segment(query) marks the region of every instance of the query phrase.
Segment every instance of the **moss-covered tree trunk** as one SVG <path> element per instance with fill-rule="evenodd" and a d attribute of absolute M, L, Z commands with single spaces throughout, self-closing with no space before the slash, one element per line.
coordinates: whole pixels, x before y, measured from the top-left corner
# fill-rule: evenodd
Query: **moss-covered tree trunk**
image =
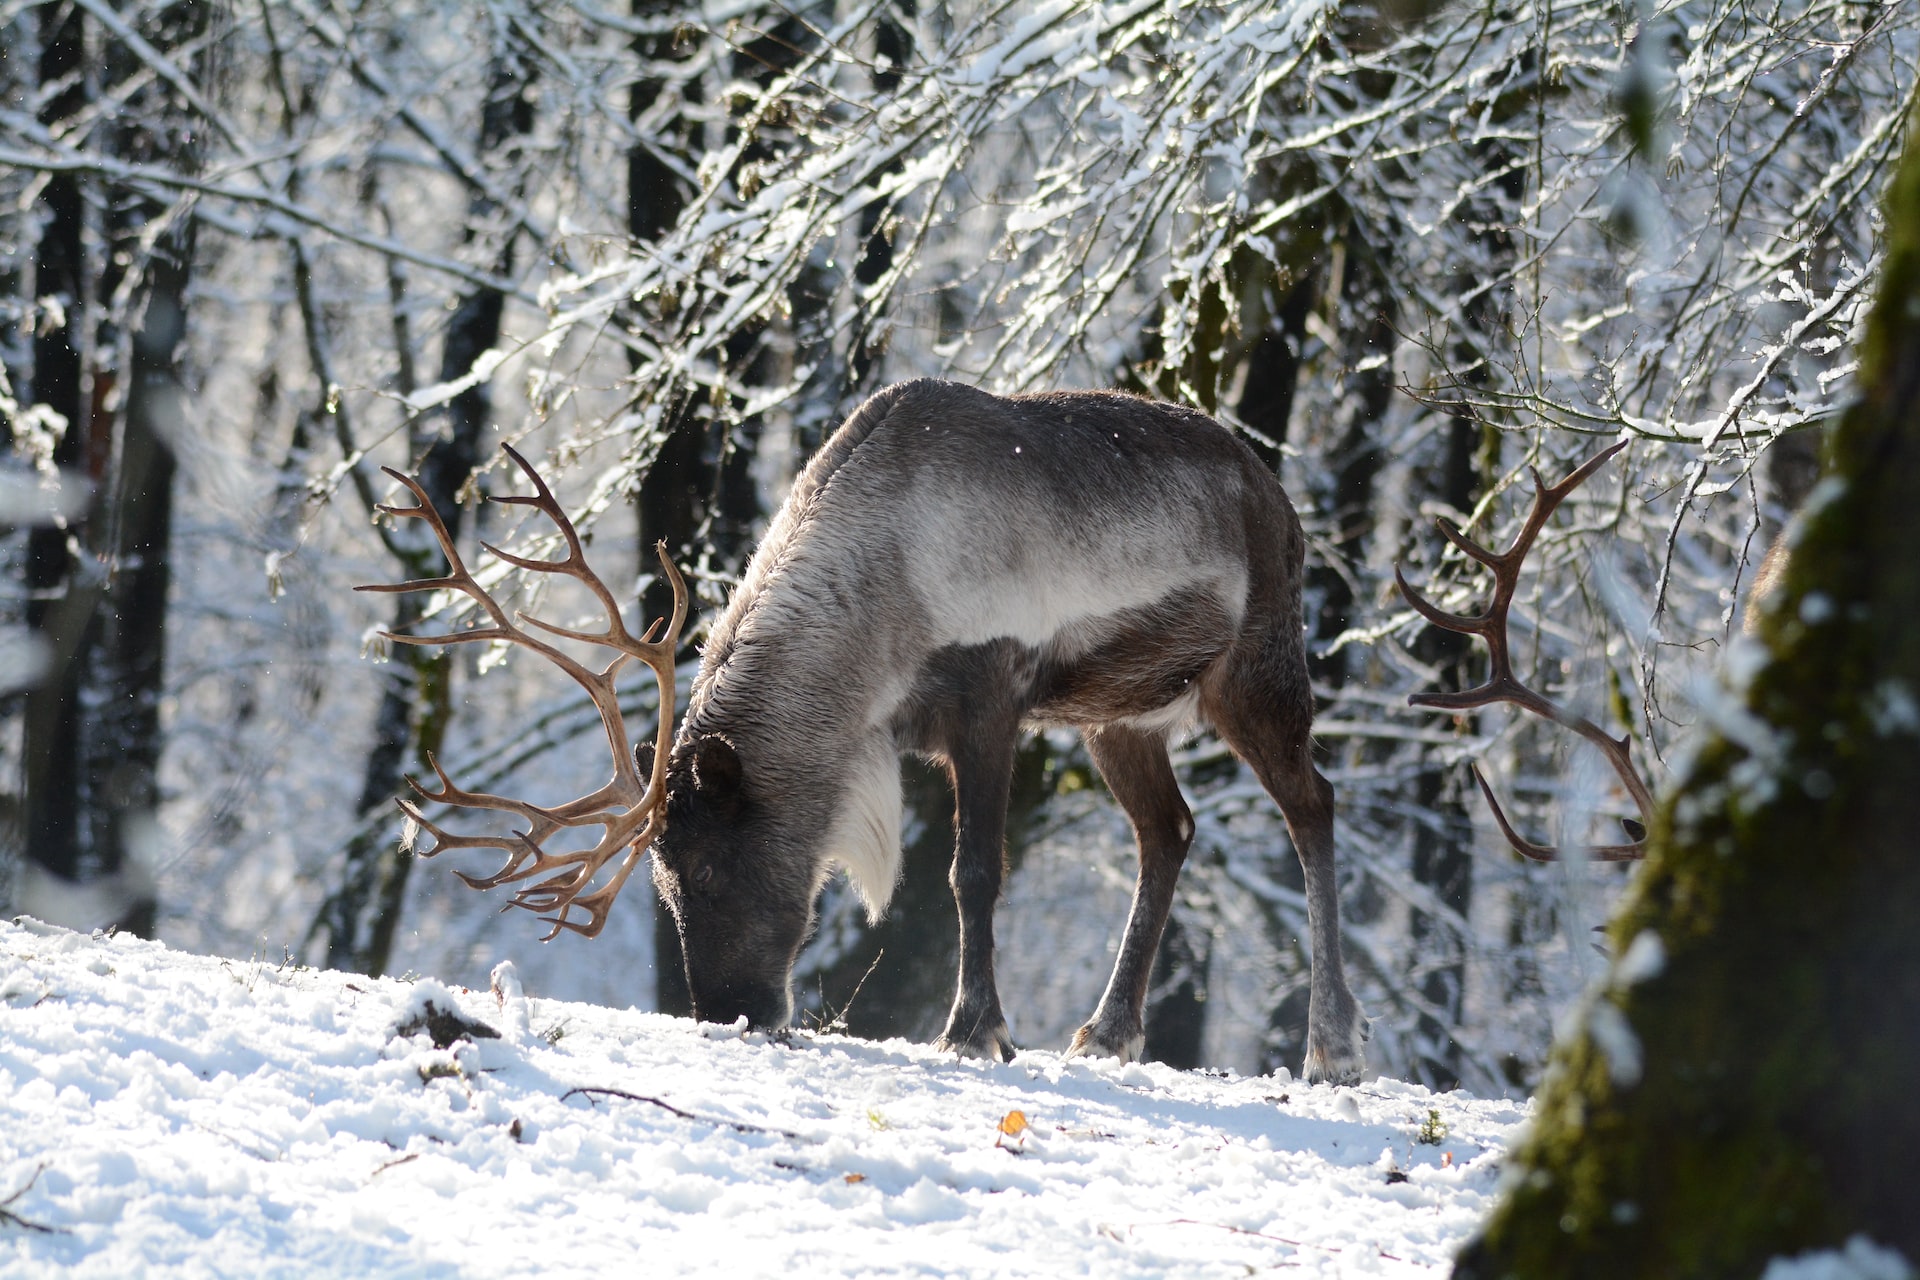
<path fill-rule="evenodd" d="M 1827 478 L 1808 500 L 1785 585 L 1760 632 L 1769 654 L 1744 691 L 1708 716 L 1716 728 L 1678 778 L 1648 861 L 1611 931 L 1619 962 L 1576 1033 L 1557 1045 L 1531 1139 L 1515 1153 L 1509 1195 L 1457 1265 L 1455 1277 L 1756 1277 L 1772 1257 L 1835 1245 L 1858 1232 L 1920 1260 L 1920 1213 L 1911 1170 L 1920 1146 L 1920 584 L 1920 149 L 1911 148 L 1888 199 L 1889 256 L 1862 358 L 1861 398 L 1834 433 Z"/>

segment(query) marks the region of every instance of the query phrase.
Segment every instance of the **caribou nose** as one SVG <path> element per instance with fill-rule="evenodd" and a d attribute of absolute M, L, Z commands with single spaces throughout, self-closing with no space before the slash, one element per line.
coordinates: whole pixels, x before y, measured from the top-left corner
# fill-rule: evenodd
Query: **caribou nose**
<path fill-rule="evenodd" d="M 717 1023 L 732 1023 L 744 1016 L 751 1028 L 773 1031 L 785 1026 L 789 1016 L 788 1002 L 785 992 L 770 985 L 756 984 L 742 984 L 722 988 L 695 1002 L 695 1015 L 699 1020 Z"/>

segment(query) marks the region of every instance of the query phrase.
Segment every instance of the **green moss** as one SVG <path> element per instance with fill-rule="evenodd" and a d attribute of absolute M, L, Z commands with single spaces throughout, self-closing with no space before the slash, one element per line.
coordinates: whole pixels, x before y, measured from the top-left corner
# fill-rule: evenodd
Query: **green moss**
<path fill-rule="evenodd" d="M 1531 1137 L 1515 1154 L 1512 1189 L 1456 1268 L 1457 1277 L 1717 1277 L 1758 1275 L 1770 1257 L 1833 1245 L 1860 1231 L 1920 1259 L 1920 1216 L 1911 1213 L 1904 1169 L 1920 1144 L 1920 874 L 1920 732 L 1903 728 L 1895 687 L 1920 700 L 1920 156 L 1908 155 L 1889 199 L 1889 261 L 1863 353 L 1863 396 L 1835 433 L 1830 472 L 1839 488 L 1807 517 L 1778 607 L 1762 626 L 1773 660 L 1755 677 L 1745 705 L 1767 733 L 1706 743 L 1657 822 L 1650 857 L 1611 929 L 1617 955 L 1646 929 L 1661 938 L 1666 958 L 1657 975 L 1604 994 L 1641 1043 L 1642 1071 L 1621 1073 L 1587 1032 L 1557 1045 Z"/>

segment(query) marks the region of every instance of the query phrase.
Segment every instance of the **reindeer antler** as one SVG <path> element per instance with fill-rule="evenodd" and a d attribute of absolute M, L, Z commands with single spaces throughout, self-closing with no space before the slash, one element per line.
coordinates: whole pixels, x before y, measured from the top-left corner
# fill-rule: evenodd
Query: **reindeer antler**
<path fill-rule="evenodd" d="M 585 690 L 598 709 L 614 761 L 614 778 L 587 795 L 552 808 L 457 787 L 429 753 L 440 787 L 431 791 L 410 775 L 406 781 L 422 799 L 458 807 L 509 812 L 526 820 L 528 830 L 502 837 L 453 835 L 425 817 L 411 800 L 399 799 L 400 809 L 435 837 L 435 846 L 419 855 L 428 858 L 447 849 L 494 848 L 508 853 L 508 861 L 492 875 L 480 877 L 454 872 L 467 886 L 482 890 L 557 873 L 517 891 L 509 905 L 552 914 L 541 918 L 553 926 L 544 941 L 566 929 L 591 938 L 603 929 L 611 903 L 664 825 L 665 775 L 672 734 L 675 694 L 673 658 L 687 609 L 687 588 L 661 542 L 655 549 L 673 590 L 675 607 L 662 636 L 659 618 L 637 639 L 626 628 L 614 595 L 588 565 L 575 527 L 533 466 L 509 445 L 504 451 L 533 484 L 536 494 L 493 497 L 493 502 L 534 507 L 556 524 L 567 546 L 566 556 L 555 560 L 527 559 L 481 543 L 493 557 L 523 570 L 568 576 L 587 586 L 604 610 L 605 625 L 595 632 L 569 630 L 517 612 L 511 618 L 468 570 L 432 501 L 417 480 L 389 467 L 382 469 L 416 498 L 415 506 L 379 506 L 383 513 L 426 520 L 448 562 L 446 577 L 361 586 L 355 590 L 388 593 L 457 589 L 481 606 L 492 622 L 452 634 L 426 637 L 384 632 L 395 643 L 440 646 L 476 641 L 502 641 L 529 648 L 560 668 Z M 660 722 L 649 776 L 643 781 L 616 696 L 615 677 L 631 657 L 651 667 L 660 683 Z M 612 649 L 615 656 L 597 672 L 523 629 L 522 624 L 554 636 Z M 549 854 L 541 842 L 568 827 L 600 827 L 603 835 L 591 849 Z M 602 868 L 624 850 L 625 856 L 611 879 L 600 889 L 585 893 Z M 585 922 L 569 918 L 575 906 L 588 913 Z"/>
<path fill-rule="evenodd" d="M 1546 485 L 1535 468 L 1531 472 L 1536 489 L 1532 511 L 1507 551 L 1495 553 L 1467 538 L 1451 521 L 1438 517 L 1435 523 L 1446 540 L 1494 574 L 1494 594 L 1485 611 L 1475 617 L 1442 612 L 1410 586 L 1396 564 L 1396 584 L 1408 604 L 1436 627 L 1481 638 L 1489 648 L 1491 672 L 1485 684 L 1460 693 L 1419 694 L 1408 697 L 1412 706 L 1459 712 L 1506 701 L 1571 730 L 1600 749 L 1640 811 L 1640 824 L 1626 824 L 1637 838 L 1630 844 L 1587 847 L 1576 852 L 1600 861 L 1630 861 L 1645 857 L 1645 827 L 1653 810 L 1649 790 L 1631 765 L 1628 736 L 1615 739 L 1591 721 L 1571 713 L 1521 683 L 1513 674 L 1507 629 L 1508 614 L 1523 561 L 1543 526 L 1563 499 L 1627 444 L 1623 441 L 1596 455 L 1555 485 Z M 1538 861 L 1555 861 L 1563 851 L 1528 841 L 1515 831 L 1477 766 L 1470 766 L 1504 836 L 1518 853 Z"/>

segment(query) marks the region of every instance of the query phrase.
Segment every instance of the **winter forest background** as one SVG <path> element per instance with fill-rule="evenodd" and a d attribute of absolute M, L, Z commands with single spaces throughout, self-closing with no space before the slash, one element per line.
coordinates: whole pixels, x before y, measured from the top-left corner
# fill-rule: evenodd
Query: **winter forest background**
<path fill-rule="evenodd" d="M 1198 405 L 1238 430 L 1275 467 L 1310 531 L 1307 594 L 1323 768 L 1337 789 L 1348 952 L 1382 1074 L 1517 1094 L 1537 1080 L 1554 1019 L 1602 962 L 1591 939 L 1628 872 L 1617 864 L 1524 864 L 1508 852 L 1465 768 L 1476 760 L 1531 834 L 1612 843 L 1631 805 L 1596 752 L 1501 707 L 1457 719 L 1407 709 L 1407 694 L 1476 684 L 1486 652 L 1422 622 L 1392 589 L 1396 564 L 1448 609 L 1477 610 L 1487 579 L 1433 531 L 1437 514 L 1496 544 L 1525 516 L 1531 466 L 1553 479 L 1615 438 L 1633 443 L 1562 507 L 1531 556 L 1512 620 L 1516 663 L 1531 684 L 1622 735 L 1656 785 L 1718 669 L 1760 552 L 1817 480 L 1819 437 L 1849 396 L 1852 353 L 1883 243 L 1877 207 L 1919 85 L 1913 5 L 1836 0 L 1327 5 L 1315 3 L 668 3 L 0 0 L 0 422 L 4 422 L 0 906 L 83 927 L 122 920 L 181 947 L 479 984 L 508 955 L 538 995 L 676 1009 L 685 993 L 639 877 L 598 942 L 536 942 L 543 927 L 452 878 L 487 861 L 409 857 L 392 799 L 433 750 L 461 783 L 552 802 L 595 786 L 608 770 L 593 708 L 561 674 L 517 655 L 383 647 L 380 628 L 457 626 L 441 602 L 349 590 L 439 571 L 420 529 L 371 517 L 396 491 L 378 467 L 418 471 L 468 547 L 549 536 L 481 495 L 522 491 L 499 443 L 535 458 L 583 527 L 597 568 L 658 616 L 665 594 L 641 549 L 664 537 L 710 616 L 801 462 L 855 403 L 886 382 L 934 374 L 1006 391 L 1115 386 Z M 1183 1066 L 1299 1067 L 1308 961 L 1299 868 L 1270 800 L 1210 736 L 1177 755 L 1199 828 L 1150 997 L 1149 1055 Z M 1017 1042 L 1059 1047 L 1098 999 L 1132 885 L 1132 840 L 1072 734 L 1030 741 L 1018 771 L 999 972 Z M 796 980 L 811 1017 L 870 1034 L 933 1035 L 952 991 L 949 797 L 939 774 L 908 765 L 907 875 L 889 918 L 869 928 L 848 886 L 832 885 Z M 628 700 L 646 722 L 656 693 L 636 679 Z"/>

